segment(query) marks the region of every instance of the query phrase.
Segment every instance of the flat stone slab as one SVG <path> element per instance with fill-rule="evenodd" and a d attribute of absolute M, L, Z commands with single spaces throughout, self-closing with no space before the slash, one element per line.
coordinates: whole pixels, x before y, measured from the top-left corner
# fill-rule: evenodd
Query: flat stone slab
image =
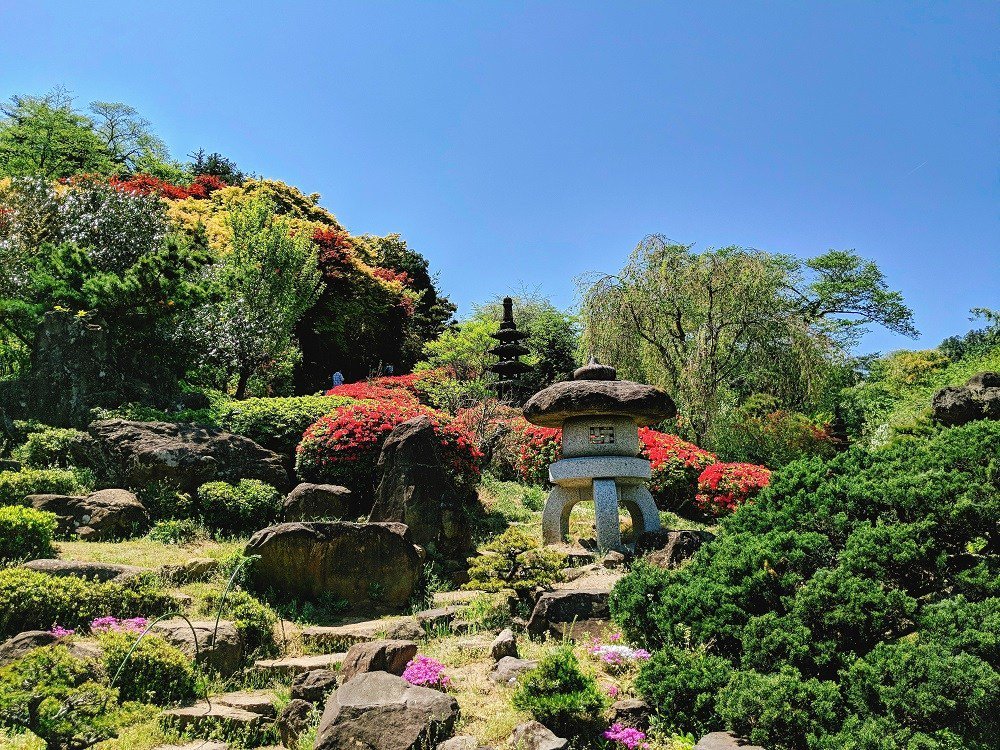
<path fill-rule="evenodd" d="M 229 693 L 217 696 L 211 698 L 212 703 L 244 710 L 258 715 L 264 718 L 271 719 L 275 718 L 277 714 L 274 704 L 274 695 L 269 690 L 260 690 L 258 691 L 245 691 Z"/>
<path fill-rule="evenodd" d="M 345 653 L 331 653 L 327 654 L 259 660 L 254 663 L 254 670 L 260 672 L 267 672 L 284 676 L 292 676 L 318 669 L 338 669 L 343 662 L 346 655 Z"/>
<path fill-rule="evenodd" d="M 55 559 L 38 559 L 25 563 L 22 567 L 26 569 L 59 577 L 72 576 L 96 580 L 104 582 L 139 574 L 147 571 L 147 569 L 135 566 L 98 562 Z"/>
<path fill-rule="evenodd" d="M 762 746 L 749 744 L 749 742 L 736 736 L 729 732 L 713 732 L 702 737 L 696 745 L 694 750 L 766 750 Z"/>
<path fill-rule="evenodd" d="M 182 745 L 158 745 L 151 750 L 229 750 L 228 743 L 211 740 L 196 740 Z"/>
<path fill-rule="evenodd" d="M 445 627 L 451 624 L 455 619 L 457 615 L 464 608 L 458 605 L 452 605 L 425 610 L 417 613 L 413 616 L 419 625 L 428 629 L 439 627 Z"/>
<path fill-rule="evenodd" d="M 180 732 L 191 730 L 196 732 L 200 729 L 208 730 L 218 726 L 237 731 L 255 726 L 262 722 L 262 717 L 258 714 L 238 708 L 223 705 L 213 700 L 211 706 L 203 702 L 187 707 L 172 709 L 163 712 L 163 716 L 167 718 Z"/>
<path fill-rule="evenodd" d="M 301 632 L 302 641 L 309 645 L 340 649 L 345 649 L 354 644 L 386 639 L 399 640 L 417 640 L 425 637 L 425 631 L 414 617 L 379 619 L 338 626 L 315 626 L 304 628 Z"/>

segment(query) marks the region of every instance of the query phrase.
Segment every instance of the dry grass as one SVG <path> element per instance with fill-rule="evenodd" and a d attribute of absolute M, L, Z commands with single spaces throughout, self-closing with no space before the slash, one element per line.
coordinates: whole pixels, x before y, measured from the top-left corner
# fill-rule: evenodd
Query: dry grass
<path fill-rule="evenodd" d="M 164 565 L 177 565 L 194 558 L 208 558 L 220 560 L 245 549 L 246 539 L 223 541 L 204 540 L 182 545 L 174 545 L 143 538 L 121 542 L 102 542 L 68 541 L 57 543 L 58 557 L 65 559 L 132 565 L 150 568 L 157 568 Z"/>

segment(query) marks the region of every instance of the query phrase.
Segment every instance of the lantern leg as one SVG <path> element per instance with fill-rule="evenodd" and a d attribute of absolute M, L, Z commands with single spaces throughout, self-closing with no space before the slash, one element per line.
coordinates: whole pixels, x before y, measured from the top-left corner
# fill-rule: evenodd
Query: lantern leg
<path fill-rule="evenodd" d="M 555 485 L 550 492 L 543 510 L 542 527 L 544 544 L 560 544 L 569 532 L 569 520 L 572 507 L 581 500 L 579 491 Z"/>
<path fill-rule="evenodd" d="M 661 528 L 659 511 L 651 494 L 645 486 L 633 486 L 622 487 L 622 503 L 630 513 L 636 537 L 643 532 L 657 531 Z"/>
<path fill-rule="evenodd" d="M 593 484 L 593 496 L 595 509 L 598 547 L 603 551 L 621 550 L 622 546 L 619 515 L 618 492 L 617 484 L 614 479 L 594 479 Z"/>

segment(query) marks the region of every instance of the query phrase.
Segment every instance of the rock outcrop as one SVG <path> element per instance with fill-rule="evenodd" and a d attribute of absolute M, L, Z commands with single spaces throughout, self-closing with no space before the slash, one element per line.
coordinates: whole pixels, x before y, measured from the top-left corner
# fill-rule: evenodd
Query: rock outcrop
<path fill-rule="evenodd" d="M 676 531 L 663 529 L 653 532 L 644 532 L 638 536 L 636 547 L 636 556 L 645 556 L 647 562 L 666 569 L 674 569 L 693 556 L 700 547 L 714 538 L 712 533 L 705 531 L 686 530 Z"/>
<path fill-rule="evenodd" d="M 398 676 L 402 675 L 409 661 L 415 657 L 417 652 L 417 643 L 406 640 L 382 640 L 352 645 L 347 652 L 341 667 L 341 674 L 345 682 L 356 675 L 363 673 L 381 671 Z"/>
<path fill-rule="evenodd" d="M 517 726 L 511 736 L 510 741 L 511 746 L 520 750 L 562 750 L 568 746 L 568 740 L 557 736 L 549 729 L 537 721 L 532 721 Z"/>
<path fill-rule="evenodd" d="M 361 674 L 346 682 L 331 695 L 319 724 L 314 750 L 341 750 L 352 747 L 365 748 L 369 750 L 421 750 L 449 737 L 452 733 L 459 714 L 458 704 L 454 697 L 433 689 L 412 685 L 401 678 L 384 672 L 369 672 Z"/>
<path fill-rule="evenodd" d="M 264 448 L 248 438 L 232 434 L 219 429 L 195 425 L 158 422 L 140 422 L 115 419 L 92 422 L 87 429 L 92 439 L 89 462 L 96 472 L 130 487 L 143 487 L 156 482 L 168 482 L 183 491 L 192 492 L 205 482 L 219 480 L 235 483 L 242 478 L 261 480 L 283 491 L 289 487 L 288 475 L 280 455 Z"/>
<path fill-rule="evenodd" d="M 405 525 L 392 523 L 355 523 L 334 521 L 330 522 L 299 522 L 283 523 L 260 530 L 249 541 L 245 554 L 261 556 L 251 568 L 251 582 L 260 591 L 271 590 L 280 596 L 309 600 L 329 595 L 346 601 L 353 607 L 401 609 L 408 602 L 417 584 L 422 563 Z"/>
<path fill-rule="evenodd" d="M 162 620 L 154 625 L 151 632 L 161 636 L 192 659 L 196 656 L 195 638 L 197 638 L 197 654 L 202 663 L 226 676 L 234 673 L 240 668 L 244 652 L 244 641 L 238 630 L 232 622 L 220 619 L 217 634 L 215 620 L 192 621 L 190 627 L 185 619 Z"/>
<path fill-rule="evenodd" d="M 336 485 L 325 484 L 299 483 L 285 498 L 282 510 L 282 520 L 287 521 L 345 520 L 355 519 L 360 514 L 354 506 L 354 495 L 348 488 Z"/>
<path fill-rule="evenodd" d="M 433 548 L 442 557 L 463 560 L 472 549 L 471 529 L 465 507 L 469 500 L 454 483 L 440 455 L 438 440 L 429 417 L 422 416 L 397 425 L 384 442 L 377 466 L 378 487 L 369 520 L 398 522 L 408 525 L 414 542 L 426 548 Z"/>
<path fill-rule="evenodd" d="M 150 519 L 146 509 L 133 493 L 122 489 L 104 489 L 85 496 L 72 496 L 52 494 L 39 494 L 26 496 L 24 503 L 36 509 L 54 513 L 57 518 L 57 534 L 64 538 L 74 536 L 90 541 L 115 541 L 144 534 L 149 529 Z"/>
<path fill-rule="evenodd" d="M 934 420 L 949 426 L 957 426 L 981 419 L 1000 420 L 1000 372 L 984 372 L 972 376 L 964 386 L 942 388 L 933 395 L 932 406 Z"/>
<path fill-rule="evenodd" d="M 547 633 L 556 638 L 570 637 L 578 640 L 593 635 L 598 635 L 610 619 L 609 601 L 611 585 L 592 583 L 584 583 L 579 586 L 572 586 L 543 593 L 538 599 L 526 627 L 528 634 L 533 638 L 542 638 Z"/>

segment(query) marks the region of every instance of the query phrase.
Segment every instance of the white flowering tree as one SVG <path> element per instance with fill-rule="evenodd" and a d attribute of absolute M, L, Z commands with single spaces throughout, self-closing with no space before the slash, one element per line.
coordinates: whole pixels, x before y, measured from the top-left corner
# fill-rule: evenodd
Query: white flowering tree
<path fill-rule="evenodd" d="M 315 302 L 323 288 L 315 246 L 307 235 L 293 233 L 290 224 L 275 213 L 274 205 L 263 199 L 235 205 L 228 221 L 232 238 L 213 272 L 218 301 L 199 309 L 195 323 L 201 330 L 210 362 L 225 373 L 227 381 L 236 380 L 234 396 L 239 399 L 245 397 L 250 379 L 269 363 L 284 355 L 294 346 L 293 331 L 296 323 Z"/>

